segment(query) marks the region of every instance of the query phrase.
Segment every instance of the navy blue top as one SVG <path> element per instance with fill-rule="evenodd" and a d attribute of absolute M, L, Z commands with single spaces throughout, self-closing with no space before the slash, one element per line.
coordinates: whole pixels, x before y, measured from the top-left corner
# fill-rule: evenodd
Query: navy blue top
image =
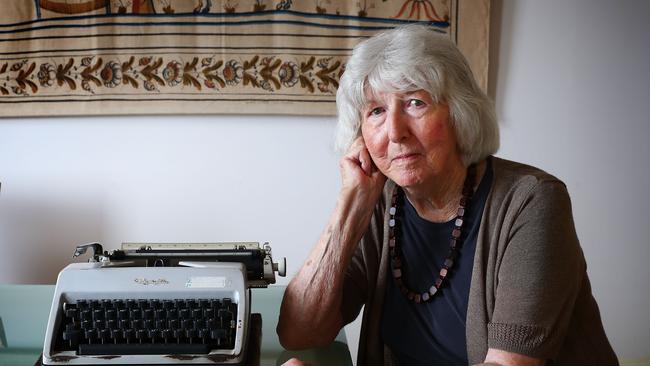
<path fill-rule="evenodd" d="M 493 173 L 489 157 L 486 171 L 468 207 L 462 232 L 462 242 L 457 259 L 440 289 L 428 303 L 417 304 L 408 300 L 399 290 L 390 274 L 385 297 L 381 326 L 383 340 L 398 359 L 400 365 L 442 365 L 446 366 L 459 365 L 468 365 L 466 341 L 466 318 L 476 242 L 482 214 L 492 181 Z M 426 292 L 434 282 L 449 251 L 449 243 L 455 219 L 444 223 L 434 223 L 421 218 L 402 192 L 398 198 L 398 209 L 395 216 L 397 223 L 396 239 L 401 248 L 402 256 L 402 279 L 410 290 L 420 293 Z"/>

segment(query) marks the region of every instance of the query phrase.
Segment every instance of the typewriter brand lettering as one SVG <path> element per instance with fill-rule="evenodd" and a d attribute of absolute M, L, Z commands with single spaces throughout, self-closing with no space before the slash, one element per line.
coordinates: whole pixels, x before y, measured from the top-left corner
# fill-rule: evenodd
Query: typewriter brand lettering
<path fill-rule="evenodd" d="M 138 278 L 134 279 L 134 282 L 138 284 L 147 286 L 150 285 L 168 285 L 169 281 L 165 279 L 153 279 Z"/>
<path fill-rule="evenodd" d="M 229 278 L 222 276 L 201 276 L 199 277 L 190 277 L 184 286 L 187 288 L 223 288 L 231 286 L 231 281 Z"/>

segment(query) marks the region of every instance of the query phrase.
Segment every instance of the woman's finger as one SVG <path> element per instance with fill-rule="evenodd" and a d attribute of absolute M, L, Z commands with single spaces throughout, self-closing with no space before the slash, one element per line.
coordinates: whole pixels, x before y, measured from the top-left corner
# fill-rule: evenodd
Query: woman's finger
<path fill-rule="evenodd" d="M 357 166 L 361 168 L 366 176 L 370 176 L 372 174 L 374 165 L 368 151 L 362 136 L 358 136 L 354 141 L 350 147 L 348 151 L 347 157 L 352 161 L 356 161 Z"/>
<path fill-rule="evenodd" d="M 361 166 L 362 169 L 367 176 L 371 176 L 373 163 L 368 151 L 365 147 L 359 151 L 359 159 Z"/>

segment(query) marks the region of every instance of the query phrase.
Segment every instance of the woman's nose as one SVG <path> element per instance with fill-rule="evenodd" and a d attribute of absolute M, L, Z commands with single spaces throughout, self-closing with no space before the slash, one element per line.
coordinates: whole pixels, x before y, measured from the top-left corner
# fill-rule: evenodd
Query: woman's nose
<path fill-rule="evenodd" d="M 388 136 L 391 142 L 400 142 L 407 138 L 409 134 L 407 119 L 407 117 L 403 111 L 397 109 L 393 109 L 388 112 L 387 119 Z"/>

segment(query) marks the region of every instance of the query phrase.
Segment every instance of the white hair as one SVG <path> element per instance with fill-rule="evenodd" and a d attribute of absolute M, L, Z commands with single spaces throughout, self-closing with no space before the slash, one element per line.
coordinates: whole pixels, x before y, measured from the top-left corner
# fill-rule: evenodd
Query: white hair
<path fill-rule="evenodd" d="M 372 95 L 379 93 L 409 92 L 417 90 L 426 90 L 437 103 L 443 101 L 448 104 L 452 123 L 463 162 L 465 166 L 474 163 L 496 152 L 499 146 L 499 129 L 493 105 L 483 91 L 479 88 L 465 59 L 458 49 L 448 37 L 437 33 L 428 26 L 415 24 L 400 27 L 378 34 L 360 43 L 355 47 L 342 75 L 337 93 L 338 120 L 335 145 L 339 152 L 345 152 L 354 140 L 360 135 L 361 119 L 361 112 L 367 105 L 367 91 Z"/>

